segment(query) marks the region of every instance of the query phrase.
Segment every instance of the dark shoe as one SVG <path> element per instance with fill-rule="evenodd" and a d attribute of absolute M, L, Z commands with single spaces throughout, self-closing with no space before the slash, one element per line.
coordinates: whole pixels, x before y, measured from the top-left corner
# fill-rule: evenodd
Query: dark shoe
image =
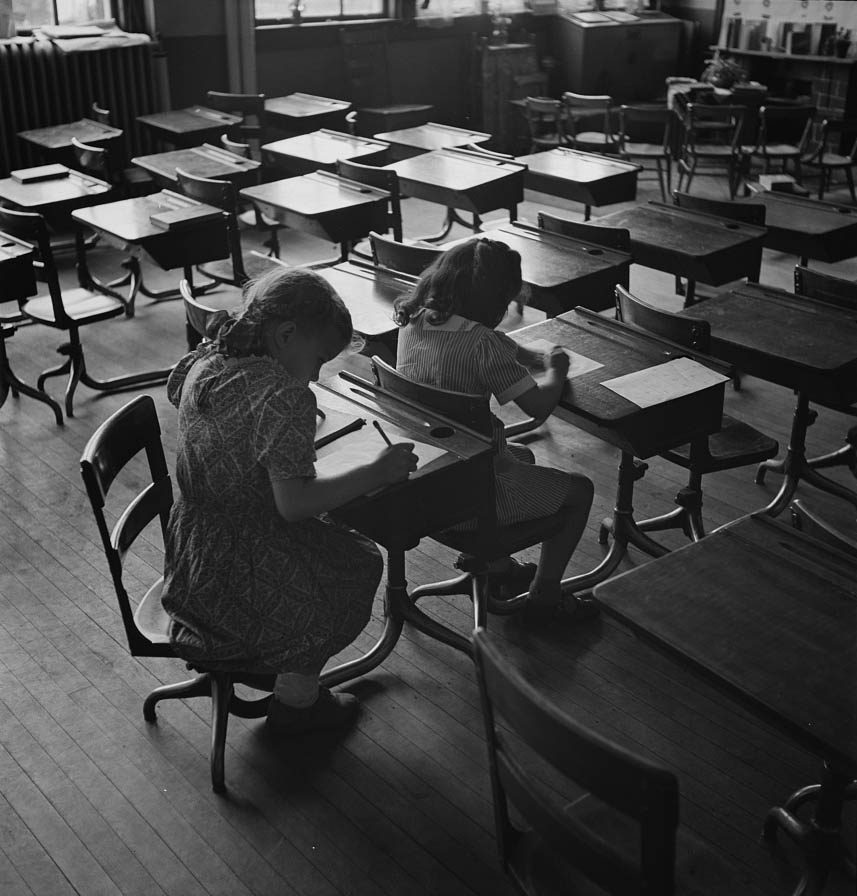
<path fill-rule="evenodd" d="M 511 558 L 511 565 L 502 571 L 494 573 L 488 572 L 487 585 L 490 598 L 499 601 L 508 601 L 527 591 L 535 575 L 537 568 L 536 563 L 526 563 L 522 564 Z"/>
<path fill-rule="evenodd" d="M 311 706 L 304 708 L 293 708 L 273 698 L 270 703 L 266 722 L 268 729 L 279 735 L 296 735 L 314 731 L 327 730 L 343 727 L 353 722 L 359 712 L 360 704 L 356 697 L 347 693 L 332 693 L 328 688 L 320 688 L 318 698 Z"/>
<path fill-rule="evenodd" d="M 592 599 L 573 596 L 562 596 L 558 602 L 552 603 L 536 602 L 532 600 L 528 600 L 523 609 L 522 618 L 523 623 L 527 625 L 564 624 L 575 624 L 598 616 L 600 612 L 598 604 Z"/>

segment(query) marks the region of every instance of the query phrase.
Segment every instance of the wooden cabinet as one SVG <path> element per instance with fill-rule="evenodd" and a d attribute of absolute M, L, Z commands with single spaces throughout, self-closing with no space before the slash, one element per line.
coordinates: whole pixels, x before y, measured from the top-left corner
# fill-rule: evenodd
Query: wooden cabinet
<path fill-rule="evenodd" d="M 585 94 L 608 94 L 618 102 L 653 100 L 665 94 L 665 77 L 677 74 L 682 31 L 682 21 L 664 14 L 653 13 L 625 22 L 583 22 L 571 15 L 558 17 L 557 24 L 564 89 Z"/>

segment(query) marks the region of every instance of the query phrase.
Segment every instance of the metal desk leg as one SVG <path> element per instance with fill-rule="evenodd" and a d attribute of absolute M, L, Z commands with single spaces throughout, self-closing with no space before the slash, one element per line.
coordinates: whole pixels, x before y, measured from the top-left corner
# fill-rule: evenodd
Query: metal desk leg
<path fill-rule="evenodd" d="M 799 393 L 796 407 L 794 412 L 789 442 L 783 461 L 764 461 L 757 469 L 755 480 L 757 484 L 763 483 L 767 471 L 783 474 L 784 480 L 778 493 L 763 511 L 775 517 L 786 508 L 794 494 L 801 479 L 821 490 L 842 498 L 857 507 L 857 494 L 820 474 L 810 466 L 806 456 L 805 442 L 807 429 L 816 419 L 817 413 L 809 408 L 809 400 L 805 394 Z"/>
<path fill-rule="evenodd" d="M 602 524 L 603 539 L 602 544 L 606 542 L 607 531 L 613 534 L 613 541 L 606 556 L 596 568 L 587 573 L 564 579 L 561 584 L 564 593 L 571 593 L 589 590 L 597 584 L 609 578 L 627 552 L 628 544 L 633 545 L 655 557 L 667 554 L 669 550 L 647 536 L 638 528 L 633 516 L 633 496 L 634 482 L 643 477 L 648 465 L 637 461 L 630 453 L 622 452 L 620 460 L 616 502 L 612 517 Z"/>
<path fill-rule="evenodd" d="M 446 211 L 446 215 L 443 226 L 440 232 L 433 235 L 421 237 L 422 240 L 428 242 L 441 242 L 448 236 L 452 229 L 453 225 L 457 223 L 467 228 L 471 229 L 474 234 L 481 232 L 482 228 L 482 224 L 480 216 L 474 212 L 472 222 L 467 222 L 458 214 L 457 210 L 451 207 L 447 207 Z"/>
<path fill-rule="evenodd" d="M 778 830 L 782 830 L 801 848 L 806 860 L 805 870 L 792 896 L 816 896 L 821 893 L 830 870 L 843 864 L 854 877 L 854 863 L 841 837 L 841 817 L 844 801 L 857 799 L 857 785 L 852 774 L 835 768 L 829 763 L 825 763 L 822 782 L 801 789 L 790 796 L 783 807 L 775 807 L 769 810 L 763 825 L 763 837 L 772 844 L 775 840 Z M 801 821 L 794 813 L 810 800 L 815 802 L 814 813 L 808 822 Z"/>

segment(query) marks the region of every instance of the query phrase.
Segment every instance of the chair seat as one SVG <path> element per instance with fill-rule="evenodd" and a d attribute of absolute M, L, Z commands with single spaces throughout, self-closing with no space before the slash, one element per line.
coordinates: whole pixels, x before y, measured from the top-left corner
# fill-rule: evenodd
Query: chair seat
<path fill-rule="evenodd" d="M 63 291 L 63 303 L 68 317 L 78 325 L 84 325 L 124 314 L 126 308 L 120 300 L 82 287 L 78 287 Z M 52 304 L 49 296 L 38 296 L 24 303 L 22 310 L 26 316 L 49 326 L 57 326 Z"/>
<path fill-rule="evenodd" d="M 622 154 L 626 156 L 644 157 L 651 158 L 662 158 L 668 155 L 661 144 L 647 143 L 638 143 L 626 141 L 622 150 Z"/>
<path fill-rule="evenodd" d="M 802 157 L 802 162 L 812 165 L 830 167 L 852 167 L 855 163 L 850 156 L 829 152 L 824 152 L 820 156 L 814 153 L 807 154 Z"/>
<path fill-rule="evenodd" d="M 475 555 L 487 560 L 491 560 L 510 555 L 543 541 L 557 532 L 565 524 L 567 517 L 566 512 L 559 512 L 549 516 L 497 528 L 496 538 L 487 553 L 481 549 L 480 541 L 475 531 L 463 531 L 455 528 L 432 534 L 432 538 L 447 546 L 465 554 Z"/>
<path fill-rule="evenodd" d="M 764 148 L 752 148 L 751 154 L 763 156 L 790 157 L 797 157 L 801 155 L 802 150 L 797 145 L 782 143 L 780 144 L 776 143 L 772 144 L 768 143 Z M 745 148 L 742 147 L 742 153 Z"/>
<path fill-rule="evenodd" d="M 705 157 L 728 158 L 736 156 L 731 146 L 724 144 L 697 144 L 693 147 L 688 147 L 687 152 L 689 156 Z"/>
<path fill-rule="evenodd" d="M 169 630 L 171 618 L 164 609 L 161 600 L 164 580 L 162 576 L 148 590 L 138 606 L 134 614 L 134 620 L 137 627 L 144 636 L 153 643 L 169 643 Z"/>
<path fill-rule="evenodd" d="M 703 474 L 758 463 L 776 455 L 779 449 L 778 442 L 744 422 L 723 414 L 721 431 L 708 437 L 709 457 L 696 462 L 695 468 Z M 663 453 L 661 456 L 686 469 L 690 469 L 690 444 L 685 444 L 676 449 Z"/>
<path fill-rule="evenodd" d="M 256 212 L 251 208 L 238 214 L 237 218 L 240 224 L 248 228 L 255 228 L 257 224 Z M 279 224 L 276 220 L 260 212 L 259 219 L 264 226 L 270 228 L 284 226 Z"/>

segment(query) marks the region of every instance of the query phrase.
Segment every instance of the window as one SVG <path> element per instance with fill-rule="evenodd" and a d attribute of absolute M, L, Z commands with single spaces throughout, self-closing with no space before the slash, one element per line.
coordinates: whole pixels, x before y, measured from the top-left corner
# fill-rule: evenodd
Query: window
<path fill-rule="evenodd" d="M 112 0 L 13 0 L 13 9 L 16 27 L 20 31 L 47 25 L 85 24 L 110 19 L 112 15 Z"/>
<path fill-rule="evenodd" d="M 295 17 L 296 5 L 301 20 L 320 21 L 334 19 L 380 18 L 388 16 L 388 4 L 392 6 L 392 0 L 255 0 L 255 17 L 257 22 L 262 24 L 289 21 Z"/>

